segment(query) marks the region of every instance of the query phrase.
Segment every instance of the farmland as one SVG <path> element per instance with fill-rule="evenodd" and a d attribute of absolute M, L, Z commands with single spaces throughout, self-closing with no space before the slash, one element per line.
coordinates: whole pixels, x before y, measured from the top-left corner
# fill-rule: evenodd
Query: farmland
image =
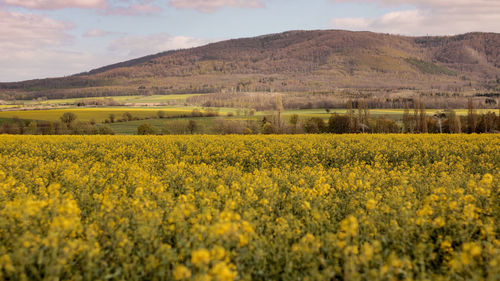
<path fill-rule="evenodd" d="M 314 109 L 284 110 L 280 112 L 280 121 L 276 111 L 268 110 L 257 111 L 248 109 L 220 107 L 211 108 L 192 106 L 119 106 L 116 107 L 81 107 L 33 110 L 16 110 L 0 111 L 0 133 L 20 134 L 96 134 L 98 127 L 107 126 L 109 132 L 127 135 L 136 134 L 138 126 L 146 124 L 155 130 L 150 133 L 184 134 L 188 133 L 187 126 L 188 122 L 194 122 L 197 128 L 189 133 L 199 134 L 249 134 L 266 133 L 263 126 L 267 123 L 273 124 L 271 133 L 288 133 L 294 134 L 304 132 L 308 133 L 335 132 L 326 128 L 331 123 L 330 119 L 333 115 L 350 118 L 358 123 L 365 122 L 370 128 L 369 132 L 373 133 L 404 132 L 404 109 L 370 109 L 365 121 L 360 121 L 358 113 L 350 115 L 347 109 Z M 490 109 L 475 109 L 478 127 L 476 132 L 496 132 L 500 125 L 500 121 Z M 428 126 L 428 132 L 440 133 L 437 122 L 432 115 L 442 111 L 434 109 L 425 113 Z M 453 111 L 462 124 L 462 132 L 473 131 L 468 129 L 467 109 L 458 109 Z M 61 125 L 62 116 L 69 113 L 73 114 L 76 120 L 73 124 Z M 450 133 L 449 123 L 446 118 L 444 132 Z M 362 132 L 356 126 L 347 132 Z M 45 130 L 41 126 L 49 126 L 54 129 Z M 319 119 L 323 125 L 316 125 Z M 82 131 L 77 128 L 90 128 Z M 294 117 L 297 123 L 291 123 Z"/>
<path fill-rule="evenodd" d="M 245 136 L 4 136 L 0 137 L 0 279 L 7 280 L 124 280 L 270 280 L 403 280 L 498 280 L 500 276 L 500 137 L 493 135 L 341 135 Z"/>
<path fill-rule="evenodd" d="M 112 107 L 90 108 L 72 108 L 56 109 L 34 110 L 4 111 L 0 113 L 0 118 L 12 118 L 16 117 L 21 119 L 51 121 L 58 121 L 61 115 L 67 112 L 74 113 L 80 121 L 89 121 L 93 119 L 98 122 L 103 122 L 111 113 L 118 117 L 127 112 L 142 118 L 154 116 L 160 111 L 165 111 L 166 115 L 174 116 L 190 114 L 193 109 L 197 108 L 203 110 L 202 108 L 190 106 L 184 106 L 164 107 L 158 106 L 156 107 Z M 330 116 L 323 109 L 315 109 L 311 110 L 295 110 L 285 111 L 283 115 L 288 116 L 294 114 L 298 114 L 305 117 L 322 117 L 326 119 Z M 396 118 L 401 118 L 403 110 L 374 110 L 373 115 L 392 115 Z M 235 114 L 238 109 L 226 108 L 216 108 L 223 116 L 230 112 Z M 259 116 L 264 116 L 268 114 L 272 114 L 272 111 L 262 111 L 255 114 Z M 331 113 L 345 113 L 347 110 L 341 109 L 339 110 L 331 110 Z"/>
<path fill-rule="evenodd" d="M 158 107 L 152 108 L 122 107 L 111 107 L 107 108 L 79 108 L 57 109 L 37 110 L 15 111 L 8 111 L 0 112 L 0 118 L 12 118 L 16 117 L 21 119 L 51 121 L 59 121 L 61 116 L 65 113 L 68 112 L 74 113 L 77 117 L 79 121 L 87 121 L 94 120 L 97 122 L 103 122 L 112 114 L 119 118 L 125 113 L 128 112 L 137 117 L 144 118 L 154 116 L 160 110 L 165 112 L 167 116 L 177 116 L 191 113 L 192 108 L 179 108 L 181 107 L 171 108 Z"/>
<path fill-rule="evenodd" d="M 197 94 L 146 95 L 124 96 L 107 96 L 90 98 L 46 99 L 2 101 L 4 108 L 0 108 L 0 133 L 15 134 L 95 134 L 99 132 L 122 134 L 137 134 L 139 125 L 148 126 L 147 134 L 183 134 L 187 132 L 199 134 L 320 133 L 398 133 L 402 132 L 449 133 L 471 132 L 484 133 L 495 133 L 500 131 L 500 119 L 497 114 L 498 109 L 496 95 L 484 95 L 478 92 L 455 93 L 451 92 L 433 92 L 421 93 L 415 90 L 378 92 L 374 92 L 368 89 L 356 92 L 349 89 L 339 89 L 329 92 L 292 92 L 288 93 L 266 92 L 228 92 Z M 74 117 L 70 123 L 61 124 L 63 114 L 72 114 Z M 196 129 L 191 130 L 186 129 L 190 121 Z M 336 120 L 329 120 L 333 117 L 340 117 Z"/>
<path fill-rule="evenodd" d="M 123 96 L 119 96 L 107 97 L 121 103 L 127 104 L 128 103 L 136 104 L 137 103 L 166 103 L 170 101 L 185 101 L 187 98 L 195 96 L 204 95 L 202 94 L 172 94 L 168 95 L 153 95 L 149 96 L 139 95 Z M 96 98 L 71 98 L 69 99 L 57 99 L 38 101 L 39 100 L 34 100 L 22 102 L 22 105 L 28 106 L 35 105 L 51 104 L 55 105 L 66 104 L 74 104 L 79 102 L 86 101 L 96 100 Z M 98 99 L 103 99 L 102 97 Z"/>
<path fill-rule="evenodd" d="M 36 110 L 0 111 L 0 118 L 12 118 L 17 117 L 22 119 L 52 121 L 58 121 L 61 115 L 66 112 L 72 112 L 82 121 L 89 121 L 93 119 L 98 122 L 102 122 L 112 114 L 119 116 L 126 112 L 142 117 L 150 117 L 155 115 L 159 111 L 164 111 L 169 115 L 173 116 L 187 114 L 191 113 L 193 109 L 197 108 L 201 110 L 204 109 L 192 106 L 186 106 L 160 107 L 112 107 L 90 108 L 76 108 L 54 109 Z M 305 117 L 321 117 L 327 119 L 332 113 L 345 114 L 346 109 L 331 109 L 328 113 L 323 109 L 308 109 L 304 110 L 285 110 L 282 115 L 289 116 L 295 114 Z M 371 109 L 370 112 L 374 117 L 385 116 L 397 120 L 402 118 L 404 109 Z M 224 115 L 230 112 L 235 114 L 238 109 L 234 108 L 217 108 L 216 110 Z M 274 113 L 272 111 L 258 111 L 255 115 L 263 116 Z M 468 113 L 466 109 L 459 109 L 455 112 L 460 116 L 464 116 Z M 493 110 L 488 109 L 476 110 L 480 113 L 486 113 Z M 429 111 L 429 115 L 435 112 Z"/>

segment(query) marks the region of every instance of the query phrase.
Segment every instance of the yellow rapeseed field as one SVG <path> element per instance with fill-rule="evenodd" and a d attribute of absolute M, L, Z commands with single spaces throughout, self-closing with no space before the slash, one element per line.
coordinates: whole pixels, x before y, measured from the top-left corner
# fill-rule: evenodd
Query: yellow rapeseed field
<path fill-rule="evenodd" d="M 0 136 L 0 280 L 500 280 L 500 137 L 492 135 L 331 135 L 281 136 Z"/>

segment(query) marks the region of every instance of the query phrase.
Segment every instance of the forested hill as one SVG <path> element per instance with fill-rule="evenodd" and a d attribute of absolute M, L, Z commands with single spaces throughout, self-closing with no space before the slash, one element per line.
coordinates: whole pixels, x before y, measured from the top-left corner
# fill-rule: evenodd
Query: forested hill
<path fill-rule="evenodd" d="M 405 88 L 421 90 L 437 89 L 445 91 L 464 91 L 470 89 L 498 90 L 500 79 L 500 33 L 470 33 L 456 36 L 426 37 L 409 37 L 367 32 L 355 32 L 335 30 L 322 31 L 294 31 L 251 38 L 235 39 L 184 50 L 170 51 L 104 67 L 68 77 L 0 84 L 0 98 L 13 96 L 27 99 L 44 96 L 50 98 L 134 94 L 160 94 L 192 92 L 247 91 L 330 91 L 337 88 L 357 88 L 398 89 Z"/>

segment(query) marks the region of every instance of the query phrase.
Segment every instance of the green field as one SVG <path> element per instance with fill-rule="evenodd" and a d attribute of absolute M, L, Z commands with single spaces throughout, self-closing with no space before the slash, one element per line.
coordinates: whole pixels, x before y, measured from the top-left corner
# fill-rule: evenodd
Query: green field
<path fill-rule="evenodd" d="M 286 110 L 283 115 L 287 118 L 292 115 L 295 114 L 299 115 L 302 119 L 317 117 L 325 119 L 329 119 L 330 115 L 335 113 L 340 114 L 345 114 L 347 110 L 345 109 L 331 109 L 328 114 L 324 109 L 303 109 L 299 110 Z M 370 109 L 369 114 L 371 118 L 376 118 L 381 117 L 390 119 L 398 121 L 402 120 L 404 109 Z M 467 109 L 456 109 L 455 111 L 458 116 L 467 116 Z M 476 113 L 480 114 L 489 112 L 493 111 L 494 112 L 497 110 L 485 109 L 478 109 Z M 437 109 L 428 109 L 426 111 L 429 116 L 440 110 Z M 261 115 L 272 114 L 272 112 L 260 112 L 256 115 Z M 358 112 L 354 109 L 354 115 L 357 116 Z M 413 110 L 410 110 L 410 114 L 413 115 Z"/>
<path fill-rule="evenodd" d="M 6 109 L 20 107 L 22 106 L 18 105 L 14 105 L 8 104 L 6 105 L 0 105 L 0 110 L 2 109 Z"/>
<path fill-rule="evenodd" d="M 0 112 L 0 118 L 12 118 L 16 117 L 21 119 L 51 121 L 59 121 L 62 115 L 67 112 L 73 112 L 77 117 L 77 121 L 88 121 L 93 120 L 97 122 L 102 122 L 109 117 L 110 114 L 114 114 L 116 119 L 120 119 L 124 113 L 129 112 L 135 117 L 144 118 L 155 116 L 160 110 L 165 112 L 167 116 L 173 116 L 186 115 L 191 113 L 193 109 L 192 107 L 159 107 L 149 108 L 143 107 L 139 108 L 133 107 L 110 107 L 108 108 L 77 108 L 61 109 L 39 110 L 13 111 L 8 111 Z"/>
<path fill-rule="evenodd" d="M 150 125 L 155 128 L 158 132 L 162 132 L 163 128 L 168 124 L 171 124 L 175 122 L 187 122 L 190 120 L 196 121 L 197 126 L 196 134 L 204 133 L 211 134 L 211 129 L 216 118 L 217 117 L 190 117 L 188 118 L 174 118 L 158 119 L 138 120 L 126 122 L 120 122 L 109 124 L 109 125 L 113 130 L 116 134 L 130 135 L 137 134 L 137 127 L 145 123 Z"/>
<path fill-rule="evenodd" d="M 114 114 L 117 119 L 121 118 L 125 112 L 129 112 L 136 117 L 143 118 L 155 116 L 158 111 L 164 111 L 169 116 L 174 116 L 190 114 L 192 110 L 200 107 L 190 106 L 185 106 L 181 107 L 177 106 L 175 107 L 117 107 L 83 108 L 50 109 L 34 110 L 0 111 L 0 118 L 12 118 L 16 117 L 22 119 L 52 121 L 58 121 L 61 115 L 67 112 L 71 112 L 77 115 L 79 121 L 89 121 L 93 119 L 97 122 L 102 122 L 109 117 L 110 114 Z M 307 109 L 303 110 L 287 110 L 282 114 L 287 117 L 297 113 L 302 118 L 309 118 L 313 117 L 328 118 L 332 113 L 345 114 L 346 109 L 333 109 L 328 113 L 323 109 Z M 401 119 L 404 111 L 403 109 L 373 109 L 369 111 L 371 117 L 377 117 L 381 116 L 397 120 Z M 222 115 L 232 113 L 236 116 L 237 109 L 233 108 L 219 108 L 215 109 Z M 260 112 L 256 112 L 255 116 L 271 115 L 275 113 L 271 111 L 264 111 Z M 463 116 L 467 115 L 467 109 L 456 109 L 456 113 Z M 438 110 L 427 110 L 427 115 L 431 115 Z M 485 113 L 492 110 L 477 110 L 478 113 Z M 414 114 L 411 110 L 410 114 Z"/>
<path fill-rule="evenodd" d="M 44 104 L 42 105 L 51 104 L 57 105 L 66 104 L 74 104 L 80 101 L 91 100 L 100 100 L 109 98 L 121 103 L 163 103 L 175 100 L 180 101 L 184 101 L 188 98 L 194 96 L 205 95 L 203 94 L 177 94 L 175 95 L 157 95 L 145 96 L 141 95 L 123 96 L 99 97 L 83 98 L 61 99 L 57 99 L 42 101 L 38 101 L 34 100 L 30 101 L 25 101 L 23 105 L 31 105 Z"/>
<path fill-rule="evenodd" d="M 331 109 L 328 114 L 325 109 L 300 109 L 298 110 L 286 110 L 284 114 L 287 115 L 297 114 L 302 116 L 303 115 L 309 115 L 313 116 L 324 115 L 329 115 L 333 113 L 344 114 L 346 113 L 346 109 Z M 397 116 L 401 118 L 404 112 L 404 109 L 369 109 L 370 115 L 375 116 Z M 456 114 L 463 116 L 467 115 L 467 109 L 455 109 Z M 497 111 L 498 110 L 486 109 L 477 109 L 477 114 L 485 113 L 493 111 Z M 440 110 L 438 109 L 426 109 L 427 115 L 431 115 Z M 410 114 L 413 114 L 413 110 L 410 110 Z M 355 114 L 357 114 L 357 110 L 354 110 Z"/>
<path fill-rule="evenodd" d="M 77 121 L 94 121 L 98 123 L 104 123 L 113 114 L 116 121 L 124 118 L 124 114 L 128 112 L 132 115 L 134 119 L 142 119 L 124 122 L 117 122 L 109 124 L 112 129 L 118 134 L 137 134 L 137 127 L 146 122 L 161 132 L 166 124 L 179 123 L 183 121 L 195 120 L 198 126 L 196 133 L 209 134 L 214 133 L 214 120 L 217 118 L 209 117 L 202 117 L 190 118 L 193 109 L 198 109 L 201 111 L 211 110 L 230 120 L 246 120 L 249 118 L 256 122 L 260 120 L 264 117 L 276 114 L 274 111 L 261 111 L 255 112 L 254 116 L 244 116 L 246 110 L 234 108 L 214 108 L 208 109 L 192 106 L 168 106 L 158 107 L 146 106 L 134 107 L 121 106 L 117 107 L 76 107 L 52 109 L 32 110 L 22 110 L 0 111 L 0 123 L 15 118 L 27 120 L 48 121 L 60 121 L 60 117 L 67 112 L 74 113 L 77 117 Z M 328 112 L 324 109 L 304 109 L 300 110 L 285 110 L 282 114 L 282 119 L 287 123 L 291 116 L 295 114 L 299 115 L 299 119 L 302 121 L 315 117 L 321 118 L 326 121 L 334 113 L 341 114 L 345 114 L 347 109 L 332 109 Z M 383 117 L 397 121 L 401 121 L 404 111 L 403 109 L 371 109 L 369 112 L 371 118 Z M 156 119 L 158 111 L 163 111 L 168 118 L 160 119 Z M 467 109 L 456 109 L 457 115 L 465 116 L 467 113 Z M 427 110 L 428 115 L 434 114 L 438 109 Z M 479 114 L 489 112 L 491 110 L 476 110 Z M 150 96 L 152 100 L 161 96 Z M 353 115 L 357 116 L 357 110 L 355 110 Z M 230 118 L 226 115 L 234 115 Z M 181 95 L 172 95 L 172 97 L 179 96 Z M 413 115 L 412 109 L 409 114 Z"/>

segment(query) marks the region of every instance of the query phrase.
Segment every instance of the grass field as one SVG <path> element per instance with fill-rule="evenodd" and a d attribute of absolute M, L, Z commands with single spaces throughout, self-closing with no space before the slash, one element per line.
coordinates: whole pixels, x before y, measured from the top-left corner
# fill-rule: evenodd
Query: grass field
<path fill-rule="evenodd" d="M 21 108 L 21 106 L 19 105 L 12 105 L 6 104 L 8 105 L 0 105 L 0 110 L 3 109 L 8 109 L 17 108 Z"/>
<path fill-rule="evenodd" d="M 146 106 L 138 107 L 119 107 L 85 108 L 80 107 L 59 109 L 29 110 L 5 111 L 0 111 L 0 123 L 15 117 L 28 120 L 59 121 L 61 116 L 67 112 L 73 112 L 77 117 L 77 121 L 89 121 L 93 120 L 98 123 L 103 123 L 112 113 L 115 117 L 115 120 L 122 119 L 124 113 L 129 112 L 134 117 L 142 119 L 147 118 L 156 117 L 158 111 L 164 111 L 167 118 L 185 115 L 189 116 L 195 108 L 205 111 L 203 108 L 191 106 L 179 106 L 157 107 Z M 144 123 L 148 123 L 160 132 L 166 124 L 180 121 L 175 118 L 168 118 L 164 119 L 153 119 L 122 122 L 110 124 L 110 127 L 118 134 L 136 134 L 138 126 Z M 287 110 L 283 112 L 283 120 L 288 121 L 293 114 L 299 115 L 299 119 L 303 121 L 309 118 L 316 117 L 322 118 L 326 121 L 333 113 L 343 114 L 347 113 L 345 109 L 333 109 L 327 112 L 323 109 L 307 109 L 303 110 Z M 213 108 L 210 110 L 217 111 L 222 116 L 226 116 L 231 113 L 234 117 L 227 117 L 232 120 L 249 119 L 257 121 L 266 116 L 276 114 L 272 111 L 266 111 L 256 112 L 254 116 L 248 117 L 243 115 L 244 110 L 240 110 L 241 116 L 237 115 L 238 109 L 234 108 Z M 369 111 L 371 119 L 381 117 L 401 121 L 404 111 L 401 109 L 374 109 Z M 198 127 L 196 133 L 215 133 L 212 129 L 215 118 L 206 117 L 208 118 L 185 118 L 184 121 L 195 120 Z M 467 114 L 467 110 L 463 109 L 457 109 L 456 113 L 463 116 Z M 427 110 L 428 115 L 433 114 L 437 110 Z M 484 113 L 490 110 L 478 110 L 477 113 Z"/>
<path fill-rule="evenodd" d="M 347 113 L 345 109 L 331 109 L 328 114 L 324 109 L 305 109 L 303 110 L 287 110 L 283 113 L 286 115 L 298 114 L 299 116 L 318 117 L 324 117 L 329 116 L 334 113 L 343 114 Z M 369 112 L 371 117 L 385 117 L 398 120 L 401 119 L 404 113 L 404 109 L 370 109 Z M 455 109 L 456 115 L 463 116 L 467 115 L 467 109 Z M 478 114 L 490 112 L 494 112 L 498 114 L 498 110 L 484 109 L 476 110 Z M 432 115 L 439 110 L 435 109 L 426 109 L 427 115 Z M 410 114 L 413 114 L 413 110 L 410 110 Z M 355 110 L 355 114 L 357 114 L 357 110 Z"/>
<path fill-rule="evenodd" d="M 212 133 L 211 129 L 216 118 L 217 117 L 198 117 L 194 118 L 174 118 L 158 119 L 140 120 L 125 122 L 113 123 L 109 125 L 113 130 L 116 134 L 131 135 L 137 134 L 137 127 L 145 123 L 150 125 L 155 128 L 158 132 L 162 132 L 165 126 L 166 125 L 181 121 L 182 122 L 187 122 L 190 120 L 194 120 L 198 126 L 196 130 L 196 134 Z"/>
<path fill-rule="evenodd" d="M 498 281 L 500 276 L 500 138 L 496 135 L 319 135 L 263 136 L 10 136 L 0 135 L 0 280 L 361 280 L 475 280 Z"/>
<path fill-rule="evenodd" d="M 102 99 L 109 98 L 121 103 L 162 103 L 172 101 L 172 100 L 183 101 L 192 96 L 198 96 L 204 94 L 179 94 L 175 95 L 160 95 L 144 96 L 140 95 L 128 96 L 116 96 L 106 97 L 84 98 L 62 99 L 57 99 L 42 101 L 28 101 L 22 102 L 26 105 L 45 104 L 56 104 L 54 105 L 63 104 L 74 104 L 80 101 L 85 100 L 89 100 Z"/>
<path fill-rule="evenodd" d="M 122 115 L 127 112 L 131 113 L 135 117 L 145 118 L 147 117 L 156 116 L 157 112 L 161 110 L 165 112 L 167 116 L 176 116 L 190 114 L 193 108 L 189 107 L 112 107 L 106 108 L 75 108 L 61 109 L 39 110 L 13 111 L 8 111 L 0 112 L 0 118 L 10 118 L 17 117 L 21 119 L 52 121 L 59 121 L 62 115 L 67 112 L 73 112 L 77 117 L 77 121 L 89 121 L 93 119 L 97 122 L 102 122 L 109 117 L 110 114 L 114 114 L 117 119 L 122 118 Z"/>

